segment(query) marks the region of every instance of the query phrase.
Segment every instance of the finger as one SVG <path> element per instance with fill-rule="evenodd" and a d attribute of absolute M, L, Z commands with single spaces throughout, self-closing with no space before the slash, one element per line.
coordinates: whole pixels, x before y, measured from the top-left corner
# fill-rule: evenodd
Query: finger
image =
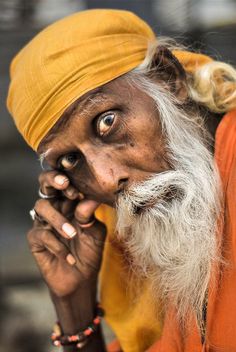
<path fill-rule="evenodd" d="M 55 171 L 47 171 L 43 172 L 39 175 L 39 179 L 40 187 L 41 191 L 47 195 L 57 195 L 57 191 L 62 191 L 66 197 L 73 200 L 73 199 L 80 198 L 81 194 L 75 187 L 71 185 L 69 180 L 67 176 L 54 170 Z"/>
<path fill-rule="evenodd" d="M 74 237 L 77 233 L 77 231 L 73 225 L 69 222 L 65 216 L 64 216 L 52 206 L 49 200 L 39 199 L 36 203 L 34 207 L 34 208 L 38 215 L 42 218 L 48 223 L 62 236 L 67 239 L 70 239 Z"/>
<path fill-rule="evenodd" d="M 55 189 L 62 190 L 69 186 L 69 180 L 67 176 L 59 173 L 55 170 L 51 171 L 45 171 L 39 174 L 39 181 L 40 187 L 43 192 L 46 192 L 52 189 L 52 188 Z"/>
<path fill-rule="evenodd" d="M 80 225 L 83 224 L 89 223 L 91 220 L 91 218 L 94 218 L 94 213 L 100 204 L 100 203 L 97 202 L 92 200 L 82 200 L 77 206 L 74 213 L 76 224 Z M 93 224 L 87 228 L 82 227 L 80 236 L 83 236 L 83 234 L 88 235 L 86 236 L 91 235 L 94 240 L 97 244 L 104 244 L 105 239 L 106 235 L 106 228 L 105 224 L 96 219 L 95 220 Z"/>
<path fill-rule="evenodd" d="M 64 196 L 71 200 L 79 199 L 80 200 L 84 199 L 84 197 L 82 193 L 77 190 L 74 186 L 70 185 L 68 185 L 68 186 L 63 192 Z"/>
<path fill-rule="evenodd" d="M 80 202 L 79 203 L 75 209 L 74 215 L 76 220 L 79 222 L 77 223 L 85 224 L 89 222 L 94 215 L 95 210 L 97 209 L 100 204 L 100 203 L 97 202 L 93 200 L 87 200 L 85 199 Z"/>
<path fill-rule="evenodd" d="M 71 265 L 75 265 L 76 261 L 72 254 L 71 254 L 66 246 L 56 238 L 52 231 L 45 229 L 32 229 L 27 235 L 29 245 L 32 252 L 36 258 L 38 262 L 42 262 L 43 258 L 48 260 L 52 259 L 52 255 L 57 257 L 58 259 L 62 259 L 67 261 Z"/>
<path fill-rule="evenodd" d="M 78 200 L 70 200 L 66 198 L 61 202 L 60 206 L 61 207 L 56 210 L 58 210 L 68 219 L 72 219 L 70 218 L 74 217 L 74 212 L 76 207 L 78 203 Z"/>

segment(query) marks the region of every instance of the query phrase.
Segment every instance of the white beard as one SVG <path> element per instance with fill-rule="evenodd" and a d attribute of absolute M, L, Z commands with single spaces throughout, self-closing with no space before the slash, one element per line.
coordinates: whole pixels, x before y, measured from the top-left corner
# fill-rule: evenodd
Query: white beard
<path fill-rule="evenodd" d="M 119 198 L 117 210 L 117 229 L 119 238 L 124 244 L 133 261 L 132 269 L 146 277 L 150 277 L 153 282 L 153 287 L 161 294 L 162 298 L 170 298 L 177 311 L 178 316 L 183 322 L 190 309 L 197 315 L 198 323 L 202 318 L 202 311 L 205 297 L 211 273 L 212 262 L 216 260 L 216 212 L 205 199 L 207 195 L 203 195 L 197 187 L 193 178 L 180 171 L 169 171 L 154 176 L 150 179 L 136 186 Z M 144 204 L 150 204 L 145 210 Z M 140 208 L 140 214 L 135 213 Z"/>

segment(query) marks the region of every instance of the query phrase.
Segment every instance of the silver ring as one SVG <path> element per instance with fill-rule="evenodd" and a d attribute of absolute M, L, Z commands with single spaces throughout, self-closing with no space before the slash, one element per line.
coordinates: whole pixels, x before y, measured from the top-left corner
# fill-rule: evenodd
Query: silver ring
<path fill-rule="evenodd" d="M 34 208 L 30 210 L 29 213 L 31 217 L 31 218 L 33 221 L 38 220 L 40 220 L 40 218 L 38 214 L 37 213 Z"/>
<path fill-rule="evenodd" d="M 34 208 L 30 210 L 29 213 L 31 217 L 32 220 L 35 221 L 36 221 L 36 220 L 42 224 L 44 224 L 44 225 L 48 223 L 40 216 L 38 214 Z"/>
<path fill-rule="evenodd" d="M 38 194 L 41 199 L 51 199 L 56 198 L 56 195 L 47 195 L 42 192 L 40 188 L 39 187 Z"/>

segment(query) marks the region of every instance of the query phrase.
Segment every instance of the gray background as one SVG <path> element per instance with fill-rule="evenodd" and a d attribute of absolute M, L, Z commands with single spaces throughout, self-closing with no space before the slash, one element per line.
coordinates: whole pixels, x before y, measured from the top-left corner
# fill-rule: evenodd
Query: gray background
<path fill-rule="evenodd" d="M 74 12 L 89 8 L 107 7 L 132 10 L 152 25 L 157 35 L 168 35 L 176 38 L 193 48 L 202 51 L 228 63 L 235 64 L 236 60 L 236 2 L 232 0 L 205 0 L 199 1 L 181 0 L 92 0 L 88 1 L 62 0 L 0 0 L 0 103 L 0 151 L 1 155 L 0 176 L 0 263 L 1 267 L 0 278 L 0 351 L 28 352 L 49 351 L 48 337 L 54 318 L 54 313 L 47 294 L 47 290 L 39 274 L 36 266 L 29 252 L 25 235 L 31 224 L 28 212 L 32 207 L 37 196 L 37 176 L 40 171 L 39 163 L 36 156 L 26 145 L 16 130 L 13 122 L 6 110 L 5 103 L 9 79 L 8 70 L 10 60 L 21 47 L 42 28 L 57 19 Z M 112 337 L 109 331 L 106 327 L 106 336 L 108 340 Z"/>

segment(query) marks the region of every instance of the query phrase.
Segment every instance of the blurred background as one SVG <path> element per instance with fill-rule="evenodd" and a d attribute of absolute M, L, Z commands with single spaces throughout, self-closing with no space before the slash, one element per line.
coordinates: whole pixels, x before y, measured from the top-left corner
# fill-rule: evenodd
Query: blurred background
<path fill-rule="evenodd" d="M 48 339 L 55 316 L 47 294 L 47 290 L 39 274 L 36 266 L 29 252 L 26 240 L 26 232 L 32 224 L 28 214 L 37 196 L 37 176 L 40 171 L 39 163 L 36 156 L 25 144 L 15 128 L 5 106 L 5 102 L 9 80 L 8 69 L 10 61 L 19 49 L 42 28 L 58 19 L 75 12 L 90 8 L 114 8 L 131 10 L 140 16 L 150 24 L 158 35 L 171 36 L 192 47 L 218 59 L 232 64 L 236 64 L 236 0 L 64 0 L 0 0 L 0 111 L 1 115 L 0 132 L 0 150 L 2 163 L 0 169 L 0 273 L 0 352 L 12 351 L 17 352 L 44 352 L 53 350 L 48 343 Z M 111 338 L 110 332 L 106 329 L 107 340 Z"/>

